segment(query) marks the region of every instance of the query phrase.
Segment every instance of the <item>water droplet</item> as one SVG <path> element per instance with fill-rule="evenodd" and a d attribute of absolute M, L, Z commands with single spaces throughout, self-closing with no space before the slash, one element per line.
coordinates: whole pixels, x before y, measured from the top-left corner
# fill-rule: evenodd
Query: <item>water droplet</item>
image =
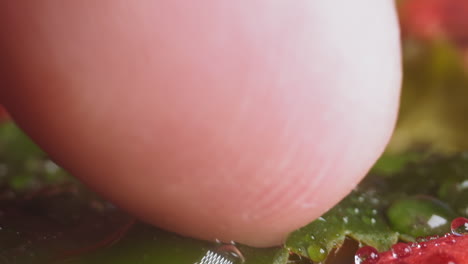
<path fill-rule="evenodd" d="M 342 218 L 344 223 L 347 224 L 348 222 L 348 217 L 344 217 Z"/>
<path fill-rule="evenodd" d="M 313 244 L 309 246 L 307 250 L 310 259 L 311 259 L 315 262 L 321 262 L 325 260 L 328 254 L 327 250 L 322 247 L 321 245 L 317 244 Z"/>
<path fill-rule="evenodd" d="M 366 246 L 361 248 L 356 252 L 355 259 L 355 264 L 374 264 L 378 262 L 380 256 L 379 255 L 378 251 L 374 248 L 369 246 Z"/>
<path fill-rule="evenodd" d="M 233 264 L 234 263 L 241 263 L 245 262 L 245 259 L 243 255 L 240 250 L 236 247 L 235 242 L 232 245 L 233 241 L 232 240 L 230 244 L 223 244 L 217 247 L 215 251 L 223 256 L 227 259 L 231 260 Z"/>
<path fill-rule="evenodd" d="M 394 258 L 403 258 L 408 257 L 411 253 L 411 248 L 408 244 L 402 243 L 398 243 L 394 245 L 391 247 L 392 255 Z"/>
<path fill-rule="evenodd" d="M 416 242 L 419 242 L 417 243 L 421 242 L 425 242 L 428 240 L 424 237 L 418 237 L 416 238 Z"/>
<path fill-rule="evenodd" d="M 373 215 L 377 215 L 378 211 L 376 209 L 372 209 L 372 213 Z"/>
<path fill-rule="evenodd" d="M 313 235 L 312 235 L 309 237 L 313 240 L 315 240 L 315 236 Z"/>
<path fill-rule="evenodd" d="M 359 214 L 359 210 L 360 212 L 359 208 L 354 208 L 354 212 L 355 214 Z"/>
<path fill-rule="evenodd" d="M 468 219 L 461 217 L 457 217 L 459 218 L 454 219 L 451 224 L 451 231 L 454 235 L 458 236 L 462 236 L 468 234 Z"/>
<path fill-rule="evenodd" d="M 326 222 L 326 219 L 322 217 L 319 217 L 318 220 L 325 222 Z"/>

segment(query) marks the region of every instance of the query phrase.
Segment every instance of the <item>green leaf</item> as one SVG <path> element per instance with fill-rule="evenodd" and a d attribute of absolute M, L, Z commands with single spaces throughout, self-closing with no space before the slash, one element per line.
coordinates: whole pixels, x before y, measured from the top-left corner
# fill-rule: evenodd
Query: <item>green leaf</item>
<path fill-rule="evenodd" d="M 292 233 L 287 240 L 286 245 L 291 251 L 297 254 L 308 257 L 318 262 L 323 261 L 323 259 L 314 259 L 313 255 L 317 255 L 317 251 L 323 250 L 329 252 L 343 244 L 347 236 L 365 244 L 373 246 L 380 250 L 388 249 L 392 245 L 397 242 L 398 237 L 398 233 L 391 230 L 382 213 L 382 204 L 376 192 L 372 191 L 368 191 L 364 192 L 356 190 L 323 216 L 310 224 Z"/>
<path fill-rule="evenodd" d="M 12 122 L 4 122 L 0 124 L 0 189 L 4 189 L 16 192 L 20 192 L 24 193 L 33 192 L 52 184 L 61 184 L 75 182 L 64 170 L 60 168 L 48 158 L 46 154 L 35 144 Z"/>

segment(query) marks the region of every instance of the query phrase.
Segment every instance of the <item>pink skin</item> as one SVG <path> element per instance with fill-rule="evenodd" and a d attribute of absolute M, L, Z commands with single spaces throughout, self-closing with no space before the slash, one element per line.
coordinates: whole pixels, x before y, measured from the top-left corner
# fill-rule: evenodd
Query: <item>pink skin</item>
<path fill-rule="evenodd" d="M 170 0 L 144 0 L 62 1 L 45 0 L 41 1 L 1 1 L 0 6 L 0 63 L 1 99 L 15 120 L 59 163 L 94 189 L 117 204 L 146 221 L 181 234 L 204 239 L 234 240 L 256 246 L 269 246 L 281 243 L 289 232 L 306 224 L 326 211 L 347 194 L 365 174 L 384 148 L 393 128 L 397 110 L 400 80 L 399 34 L 392 1 L 359 0 L 355 1 L 204 0 L 194 1 Z"/>

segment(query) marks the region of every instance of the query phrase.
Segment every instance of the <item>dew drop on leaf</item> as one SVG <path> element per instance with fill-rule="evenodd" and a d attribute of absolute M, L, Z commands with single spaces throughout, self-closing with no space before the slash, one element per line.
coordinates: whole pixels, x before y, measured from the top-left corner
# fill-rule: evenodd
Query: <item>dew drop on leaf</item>
<path fill-rule="evenodd" d="M 315 243 L 311 245 L 310 245 L 307 250 L 310 259 L 311 259 L 315 262 L 321 262 L 325 260 L 328 254 L 327 250 L 320 245 Z"/>
<path fill-rule="evenodd" d="M 451 231 L 454 235 L 458 236 L 462 236 L 468 234 L 468 219 L 461 217 L 457 217 L 459 218 L 454 219 L 451 224 Z"/>
<path fill-rule="evenodd" d="M 368 246 L 366 246 L 361 248 L 356 252 L 355 257 L 355 264 L 373 264 L 377 263 L 380 257 L 378 252 L 375 248 Z"/>

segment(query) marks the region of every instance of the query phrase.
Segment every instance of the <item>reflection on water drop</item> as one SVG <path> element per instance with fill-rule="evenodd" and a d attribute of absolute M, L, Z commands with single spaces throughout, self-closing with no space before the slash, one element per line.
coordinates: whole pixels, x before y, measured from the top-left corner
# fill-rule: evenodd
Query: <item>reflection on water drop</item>
<path fill-rule="evenodd" d="M 435 214 L 431 216 L 427 222 L 427 224 L 432 228 L 436 228 L 445 225 L 447 223 L 447 219 L 438 215 Z"/>
<path fill-rule="evenodd" d="M 454 219 L 451 224 L 451 231 L 454 235 L 458 236 L 462 236 L 468 234 L 468 219 L 461 217 L 457 217 L 459 218 Z"/>
<path fill-rule="evenodd" d="M 419 247 L 418 243 L 414 242 L 413 243 L 412 242 L 410 246 L 414 248 L 418 248 Z"/>
<path fill-rule="evenodd" d="M 393 245 L 391 249 L 393 257 L 398 259 L 399 258 L 403 258 L 408 257 L 411 253 L 411 248 L 408 244 L 402 243 L 398 243 L 394 245 Z"/>
<path fill-rule="evenodd" d="M 380 257 L 378 252 L 375 248 L 368 246 L 366 246 L 361 248 L 356 252 L 355 259 L 355 264 L 373 264 L 377 263 Z"/>
<path fill-rule="evenodd" d="M 217 247 L 215 251 L 231 261 L 231 263 L 241 263 L 245 262 L 245 258 L 241 252 L 237 247 L 235 242 L 231 240 L 230 244 L 223 244 Z"/>

